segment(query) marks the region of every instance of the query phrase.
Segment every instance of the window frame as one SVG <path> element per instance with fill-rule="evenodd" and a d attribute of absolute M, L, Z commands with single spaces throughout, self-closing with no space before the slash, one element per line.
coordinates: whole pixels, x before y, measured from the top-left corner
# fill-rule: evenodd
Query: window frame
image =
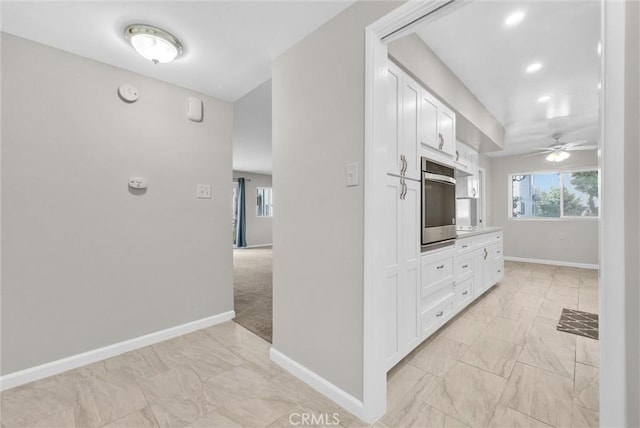
<path fill-rule="evenodd" d="M 256 201 L 256 210 L 255 212 L 256 218 L 272 218 L 273 216 L 273 189 L 272 187 L 262 186 L 256 186 L 256 195 L 255 193 Z M 270 194 L 269 215 L 259 215 L 258 212 L 259 209 L 258 200 L 259 193 L 261 189 L 268 189 Z"/>
<path fill-rule="evenodd" d="M 598 220 L 600 217 L 600 208 L 597 216 L 564 216 L 564 177 L 560 177 L 560 217 L 513 217 L 513 176 L 524 175 L 549 174 L 570 174 L 578 172 L 585 172 L 594 171 L 598 173 L 598 198 L 600 201 L 601 179 L 601 172 L 599 167 L 595 166 L 590 167 L 579 167 L 531 171 L 527 172 L 511 172 L 507 174 L 508 185 L 507 216 L 507 220 L 528 221 L 551 221 Z"/>

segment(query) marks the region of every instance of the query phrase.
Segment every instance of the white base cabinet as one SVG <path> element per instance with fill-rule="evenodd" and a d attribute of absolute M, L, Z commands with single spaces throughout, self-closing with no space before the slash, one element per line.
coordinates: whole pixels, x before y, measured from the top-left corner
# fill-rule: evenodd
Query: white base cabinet
<path fill-rule="evenodd" d="M 423 253 L 421 259 L 421 294 L 418 303 L 418 309 L 420 316 L 420 341 L 425 340 L 459 312 L 503 278 L 504 271 L 502 231 L 495 231 L 456 239 L 456 245 L 445 248 Z"/>

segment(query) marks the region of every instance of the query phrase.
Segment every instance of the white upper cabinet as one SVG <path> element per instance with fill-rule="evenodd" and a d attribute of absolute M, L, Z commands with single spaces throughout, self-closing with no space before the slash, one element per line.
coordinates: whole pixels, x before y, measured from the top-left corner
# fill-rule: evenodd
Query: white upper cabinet
<path fill-rule="evenodd" d="M 456 148 L 455 131 L 455 113 L 443 105 L 440 104 L 438 114 L 438 149 L 450 156 L 455 157 Z"/>
<path fill-rule="evenodd" d="M 455 157 L 456 151 L 455 126 L 456 117 L 454 112 L 446 106 L 426 89 L 421 88 L 420 101 L 420 135 L 419 139 L 426 156 L 434 160 L 451 164 Z"/>
<path fill-rule="evenodd" d="M 386 143 L 387 149 L 387 173 L 415 179 L 420 179 L 420 157 L 419 130 L 420 98 L 421 86 L 394 64 L 389 61 L 388 66 L 388 94 L 387 113 L 388 123 L 392 125 Z"/>
<path fill-rule="evenodd" d="M 405 162 L 405 169 L 403 175 L 410 178 L 420 179 L 420 175 L 421 167 L 420 163 L 419 124 L 420 96 L 421 88 L 415 81 L 405 74 L 402 75 L 402 89 L 403 93 L 402 100 L 402 119 L 400 153 L 401 162 Z"/>
<path fill-rule="evenodd" d="M 421 102 L 420 125 L 420 141 L 422 145 L 436 149 L 439 147 L 438 135 L 438 128 L 437 124 L 438 118 L 438 107 L 439 103 L 437 99 L 423 88 L 421 91 Z"/>

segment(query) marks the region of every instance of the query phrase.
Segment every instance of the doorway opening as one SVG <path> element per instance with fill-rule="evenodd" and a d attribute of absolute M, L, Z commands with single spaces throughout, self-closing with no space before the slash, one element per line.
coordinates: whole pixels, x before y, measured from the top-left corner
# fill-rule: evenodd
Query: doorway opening
<path fill-rule="evenodd" d="M 457 129 L 462 142 L 481 155 L 482 168 L 476 167 L 476 185 L 482 197 L 478 205 L 478 217 L 483 226 L 504 227 L 506 279 L 443 326 L 440 334 L 427 340 L 387 375 L 384 359 L 378 355 L 365 360 L 365 408 L 375 415 L 377 407 L 388 409 L 383 423 L 403 425 L 404 417 L 425 417 L 441 413 L 467 425 L 504 424 L 511 412 L 540 421 L 538 410 L 516 404 L 517 399 L 487 403 L 488 414 L 470 415 L 462 408 L 447 406 L 444 391 L 475 377 L 469 373 L 476 371 L 478 378 L 496 376 L 495 392 L 499 398 L 513 389 L 514 376 L 549 377 L 548 394 L 561 393 L 564 416 L 555 415 L 544 422 L 552 424 L 597 423 L 598 412 L 599 344 L 554 329 L 564 308 L 599 313 L 598 248 L 599 220 L 597 215 L 578 219 L 566 218 L 521 220 L 510 217 L 509 183 L 503 178 L 513 166 L 527 172 L 555 168 L 540 155 L 530 155 L 538 147 L 547 148 L 559 131 L 570 144 L 589 146 L 585 151 L 573 153 L 571 161 L 559 166 L 560 173 L 578 167 L 598 168 L 601 127 L 599 80 L 602 60 L 597 47 L 600 39 L 600 4 L 592 2 L 572 3 L 572 10 L 540 11 L 539 7 L 563 8 L 561 3 L 525 3 L 528 26 L 522 26 L 531 38 L 510 33 L 505 36 L 517 46 L 540 47 L 541 38 L 533 34 L 533 27 L 544 21 L 546 34 L 553 32 L 548 25 L 550 16 L 572 17 L 576 26 L 588 18 L 590 33 L 581 38 L 559 37 L 564 43 L 539 48 L 539 55 L 551 58 L 545 67 L 554 67 L 563 61 L 561 51 L 573 43 L 587 60 L 580 65 L 587 73 L 557 73 L 553 76 L 565 90 L 560 103 L 573 103 L 571 108 L 543 103 L 550 101 L 542 96 L 529 99 L 525 92 L 535 93 L 543 89 L 532 84 L 528 66 L 542 61 L 537 58 L 529 60 L 505 48 L 495 33 L 506 32 L 503 24 L 514 11 L 510 2 L 486 2 L 478 9 L 479 2 L 428 1 L 393 13 L 370 27 L 367 37 L 369 108 L 367 118 L 369 136 L 367 146 L 369 173 L 366 177 L 367 233 L 374 247 L 383 241 L 381 217 L 375 211 L 384 183 L 378 176 L 387 165 L 375 158 L 380 136 L 384 135 L 385 109 L 374 103 L 383 98 L 386 64 L 392 62 L 462 118 Z M 365 307 L 365 349 L 380 349 L 375 332 L 387 329 L 375 315 L 384 312 L 384 278 L 378 253 L 366 253 L 365 271 L 370 272 L 365 291 L 365 301 L 371 304 L 369 312 Z M 454 93 L 451 87 L 464 88 L 504 129 L 504 141 L 491 149 L 494 137 Z M 397 385 L 409 378 L 422 379 L 414 385 L 416 394 L 407 399 L 422 398 L 433 413 L 418 415 L 395 412 Z M 494 349 L 500 345 L 512 350 L 508 371 L 500 373 L 474 357 L 487 355 L 480 349 L 484 346 Z M 587 229 L 589 254 L 585 255 L 584 246 L 565 252 L 566 257 L 558 256 L 551 249 L 573 240 L 568 236 L 575 227 Z M 517 343 L 487 333 L 494 324 L 511 322 L 527 325 Z M 557 353 L 562 348 L 574 350 L 572 356 L 554 368 L 544 362 L 542 354 L 556 361 L 564 360 Z M 523 253 L 522 241 L 529 242 L 531 250 L 536 236 L 543 238 L 540 251 L 533 255 Z M 501 75 L 511 71 L 513 75 L 496 89 L 489 80 L 492 74 Z M 507 57 L 501 65 L 490 58 L 491 49 Z M 486 153 L 503 148 L 509 152 L 507 156 Z M 525 118 L 515 113 L 532 111 L 541 110 Z M 534 72 L 545 69 L 539 64 L 530 68 Z M 469 335 L 479 324 L 486 328 Z M 549 246 L 549 239 L 557 240 L 561 244 Z M 520 99 L 521 105 L 510 104 L 512 99 Z M 520 79 L 528 89 L 517 88 Z M 537 348 L 538 340 L 545 343 L 544 349 Z M 433 387 L 428 397 L 419 395 Z M 532 101 L 530 107 L 521 103 L 525 100 Z M 483 30 L 477 27 L 483 23 L 488 26 Z M 421 58 L 417 51 L 428 52 Z M 552 418 L 569 417 L 567 421 Z M 532 366 L 535 373 L 526 373 Z"/>
<path fill-rule="evenodd" d="M 233 240 L 234 306 L 236 322 L 259 336 L 268 342 L 272 341 L 272 262 L 273 254 L 272 223 L 274 212 L 272 182 L 271 143 L 271 81 L 269 80 L 248 93 L 234 103 L 233 168 L 232 228 Z"/>

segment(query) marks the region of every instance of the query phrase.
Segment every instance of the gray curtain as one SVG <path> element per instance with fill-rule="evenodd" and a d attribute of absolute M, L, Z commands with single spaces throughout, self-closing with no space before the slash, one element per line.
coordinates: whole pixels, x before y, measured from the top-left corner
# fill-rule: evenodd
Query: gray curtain
<path fill-rule="evenodd" d="M 246 217 L 245 194 L 245 178 L 238 178 L 238 189 L 237 216 L 237 224 L 236 247 L 247 247 L 246 238 Z"/>

